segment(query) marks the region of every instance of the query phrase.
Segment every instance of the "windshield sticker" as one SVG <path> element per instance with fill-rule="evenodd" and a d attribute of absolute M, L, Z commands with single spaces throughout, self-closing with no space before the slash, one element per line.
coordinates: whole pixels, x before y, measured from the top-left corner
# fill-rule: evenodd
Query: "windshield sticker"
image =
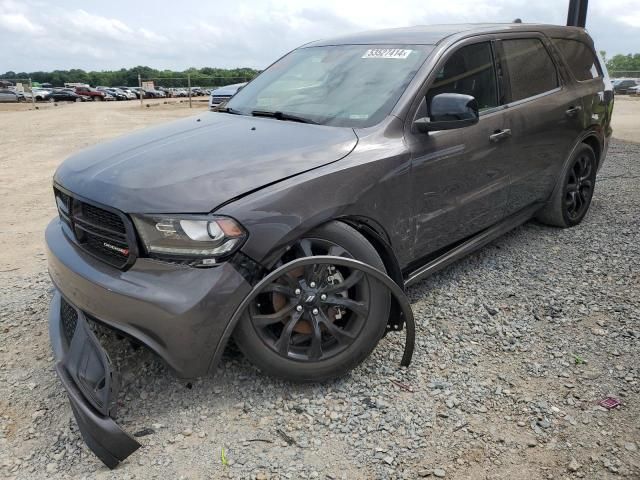
<path fill-rule="evenodd" d="M 411 54 L 413 50 L 403 49 L 396 49 L 388 48 L 386 49 L 371 49 L 367 50 L 361 58 L 371 58 L 394 59 L 405 59 Z"/>
<path fill-rule="evenodd" d="M 369 118 L 369 115 L 365 114 L 353 114 L 349 115 L 349 118 L 355 120 L 365 120 Z"/>

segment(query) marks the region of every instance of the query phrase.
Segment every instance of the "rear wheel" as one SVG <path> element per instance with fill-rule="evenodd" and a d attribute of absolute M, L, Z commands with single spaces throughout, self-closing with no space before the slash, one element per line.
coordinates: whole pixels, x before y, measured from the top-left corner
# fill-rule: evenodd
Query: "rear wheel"
<path fill-rule="evenodd" d="M 563 228 L 573 227 L 581 222 L 589 209 L 593 194 L 596 180 L 597 162 L 595 154 L 592 148 L 585 143 L 577 148 L 563 173 L 561 186 L 557 188 L 548 204 L 537 214 L 537 219 L 546 224 Z"/>
<path fill-rule="evenodd" d="M 266 287 L 250 306 L 234 332 L 234 338 L 239 348 L 252 363 L 268 374 L 289 380 L 303 382 L 322 381 L 344 375 L 367 358 L 384 333 L 389 316 L 390 296 L 384 285 L 370 280 L 362 273 L 345 267 L 322 265 L 314 265 L 293 271 Z M 280 265 L 297 258 L 319 255 L 341 256 L 360 260 L 384 271 L 384 264 L 371 244 L 354 229 L 342 223 L 332 222 L 314 230 L 298 241 L 281 259 Z"/>

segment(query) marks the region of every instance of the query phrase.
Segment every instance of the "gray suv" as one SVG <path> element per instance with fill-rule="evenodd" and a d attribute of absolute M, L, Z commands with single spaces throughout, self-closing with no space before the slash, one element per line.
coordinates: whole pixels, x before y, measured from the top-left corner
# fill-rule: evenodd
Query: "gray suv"
<path fill-rule="evenodd" d="M 263 289 L 241 316 L 235 313 L 257 283 L 275 269 L 304 257 L 324 256 L 354 258 L 385 273 L 403 289 L 531 218 L 556 227 L 573 227 L 585 218 L 609 143 L 613 95 L 607 72 L 597 57 L 591 38 L 580 28 L 524 24 L 423 26 L 370 32 L 310 43 L 282 57 L 235 95 L 221 111 L 205 113 L 96 146 L 65 160 L 54 175 L 54 191 L 59 213 L 46 229 L 50 274 L 56 289 L 50 311 L 50 333 L 60 375 L 87 443 L 111 467 L 138 447 L 113 421 L 115 381 L 107 356 L 89 327 L 101 323 L 149 347 L 182 378 L 200 377 L 214 370 L 231 334 L 241 351 L 263 372 L 295 381 L 321 381 L 345 374 L 366 359 L 386 331 L 397 329 L 394 301 L 381 283 L 369 281 L 359 270 L 339 265 L 297 269 Z"/>

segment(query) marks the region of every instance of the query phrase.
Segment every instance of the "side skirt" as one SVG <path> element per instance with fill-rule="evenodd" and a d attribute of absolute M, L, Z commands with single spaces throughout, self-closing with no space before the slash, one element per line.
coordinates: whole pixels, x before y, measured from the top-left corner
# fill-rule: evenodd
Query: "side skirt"
<path fill-rule="evenodd" d="M 524 209 L 496 224 L 484 230 L 436 258 L 430 261 L 421 267 L 409 273 L 406 277 L 405 284 L 405 288 L 409 287 L 476 250 L 486 245 L 511 230 L 519 226 L 532 218 L 543 205 L 542 203 L 536 203 Z"/>

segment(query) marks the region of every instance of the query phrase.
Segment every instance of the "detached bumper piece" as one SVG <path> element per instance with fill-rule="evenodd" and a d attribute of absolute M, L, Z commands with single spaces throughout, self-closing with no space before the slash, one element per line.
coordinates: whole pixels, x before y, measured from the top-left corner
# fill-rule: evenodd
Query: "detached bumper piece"
<path fill-rule="evenodd" d="M 68 394 L 73 413 L 83 438 L 88 446 L 107 467 L 113 469 L 141 446 L 135 439 L 121 429 L 114 421 L 118 382 L 117 374 L 112 369 L 109 357 L 90 328 L 83 313 L 65 300 L 56 292 L 51 305 L 49 321 L 50 336 L 56 359 L 56 370 Z"/>

